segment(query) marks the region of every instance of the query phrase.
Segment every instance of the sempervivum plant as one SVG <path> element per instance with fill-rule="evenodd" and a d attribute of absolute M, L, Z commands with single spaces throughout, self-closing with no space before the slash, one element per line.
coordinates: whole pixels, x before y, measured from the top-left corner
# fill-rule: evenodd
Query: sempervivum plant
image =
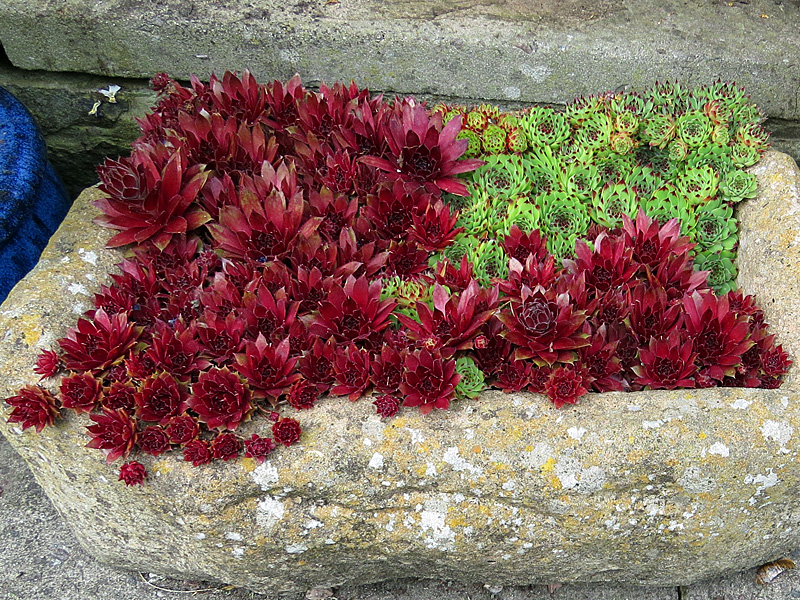
<path fill-rule="evenodd" d="M 94 306 L 35 365 L 43 383 L 26 386 L 5 401 L 12 407 L 10 421 L 38 431 L 54 423 L 64 409 L 84 413 L 90 446 L 104 452 L 108 461 L 125 460 L 119 479 L 132 486 L 145 480 L 146 467 L 133 458 L 179 450 L 194 467 L 243 455 L 260 463 L 272 452 L 302 440 L 302 424 L 293 417 L 336 395 L 374 400 L 362 404 L 386 419 L 409 407 L 425 414 L 448 408 L 453 400 L 472 401 L 487 387 L 544 394 L 556 407 L 576 403 L 586 392 L 725 385 L 776 387 L 791 362 L 768 329 L 754 299 L 734 291 L 736 228 L 732 204 L 755 194 L 754 177 L 740 168 L 753 163 L 768 143 L 757 112 L 739 88 L 719 83 L 693 92 L 668 83 L 642 94 L 612 93 L 576 100 L 563 112 L 543 106 L 511 115 L 486 104 L 473 108 L 441 105 L 430 111 L 412 99 L 374 97 L 354 84 L 305 89 L 299 78 L 259 85 L 250 74 L 228 74 L 205 83 L 194 77 L 186 88 L 161 73 L 152 82 L 160 97 L 154 112 L 141 120 L 142 134 L 129 157 L 101 165 L 100 223 L 115 230 L 110 247 L 133 246 L 107 284 L 94 295 Z"/>

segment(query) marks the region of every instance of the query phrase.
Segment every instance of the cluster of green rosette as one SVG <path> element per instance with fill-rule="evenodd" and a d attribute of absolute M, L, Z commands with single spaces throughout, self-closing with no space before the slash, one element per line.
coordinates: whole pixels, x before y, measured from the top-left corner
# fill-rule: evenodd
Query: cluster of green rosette
<path fill-rule="evenodd" d="M 736 289 L 735 254 L 738 242 L 738 229 L 733 207 L 738 201 L 756 196 L 756 178 L 743 169 L 756 163 L 768 144 L 768 134 L 760 125 L 764 117 L 742 89 L 728 83 L 719 82 L 691 90 L 674 83 L 658 84 L 643 93 L 612 93 L 576 99 L 561 112 L 548 107 L 535 107 L 516 113 L 502 113 L 494 106 L 482 105 L 473 109 L 439 104 L 435 110 L 443 113 L 445 122 L 461 115 L 463 127 L 459 137 L 470 141 L 465 157 L 481 157 L 487 164 L 470 174 L 470 198 L 448 197 L 452 207 L 461 211 L 457 225 L 465 229 L 443 253 L 456 265 L 465 254 L 473 264 L 477 278 L 487 286 L 492 277 L 506 277 L 507 259 L 499 240 L 514 224 L 524 231 L 539 229 L 547 236 L 547 250 L 558 259 L 572 257 L 577 239 L 593 239 L 600 230 L 620 228 L 623 214 L 634 219 L 639 209 L 661 223 L 677 217 L 683 234 L 696 244 L 694 251 L 695 268 L 709 272 L 708 283 L 719 295 Z"/>

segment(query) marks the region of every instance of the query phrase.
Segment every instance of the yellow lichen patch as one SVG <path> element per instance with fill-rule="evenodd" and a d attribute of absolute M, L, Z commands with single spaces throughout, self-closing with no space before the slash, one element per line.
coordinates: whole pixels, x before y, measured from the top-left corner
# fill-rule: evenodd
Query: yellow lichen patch
<path fill-rule="evenodd" d="M 524 451 L 529 453 L 533 451 L 533 446 L 529 444 L 525 447 Z"/>
<path fill-rule="evenodd" d="M 702 440 L 703 440 L 707 438 L 707 434 L 703 433 L 705 432 L 701 432 L 698 434 L 698 438 Z"/>
<path fill-rule="evenodd" d="M 481 446 L 477 445 L 475 445 L 474 447 L 473 445 L 472 452 L 475 454 L 479 454 L 483 451 L 482 450 Z"/>
<path fill-rule="evenodd" d="M 42 334 L 41 321 L 41 315 L 34 313 L 30 314 L 24 314 L 18 317 L 21 327 L 25 343 L 29 347 L 35 346 Z"/>
<path fill-rule="evenodd" d="M 242 468 L 245 473 L 249 473 L 255 470 L 257 466 L 257 462 L 252 458 L 248 458 L 246 457 L 241 459 L 241 464 Z"/>
<path fill-rule="evenodd" d="M 151 468 L 152 473 L 166 474 L 172 471 L 172 467 L 168 463 L 167 461 L 162 460 L 154 462 Z"/>
<path fill-rule="evenodd" d="M 542 465 L 541 470 L 542 474 L 548 474 L 553 472 L 555 468 L 556 461 L 553 457 L 549 457 L 546 462 Z"/>

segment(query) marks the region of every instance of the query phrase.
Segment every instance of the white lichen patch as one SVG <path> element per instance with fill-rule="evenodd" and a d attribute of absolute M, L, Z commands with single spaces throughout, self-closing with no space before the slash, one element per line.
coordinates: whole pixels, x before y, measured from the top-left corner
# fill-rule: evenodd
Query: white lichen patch
<path fill-rule="evenodd" d="M 280 499 L 268 496 L 258 503 L 256 513 L 256 519 L 258 526 L 267 531 L 272 529 L 285 516 L 285 508 L 284 504 Z"/>
<path fill-rule="evenodd" d="M 627 406 L 627 410 L 633 412 L 637 412 L 643 410 L 640 406 L 632 404 L 628 404 Z"/>
<path fill-rule="evenodd" d="M 441 494 L 436 498 L 431 498 L 426 501 L 421 511 L 419 524 L 425 545 L 430 549 L 437 549 L 441 551 L 452 551 L 455 547 L 455 533 L 446 523 L 449 502 L 447 494 Z"/>
<path fill-rule="evenodd" d="M 411 439 L 411 443 L 415 444 L 425 442 L 426 439 L 421 430 L 419 430 L 407 427 L 404 427 L 405 430 L 409 432 Z"/>
<path fill-rule="evenodd" d="M 245 549 L 246 548 L 237 546 L 232 549 L 231 554 L 236 558 L 243 558 L 245 550 Z"/>
<path fill-rule="evenodd" d="M 243 538 L 242 535 L 236 532 L 228 532 L 225 534 L 225 538 L 232 541 L 242 541 Z"/>
<path fill-rule="evenodd" d="M 750 474 L 746 475 L 744 480 L 745 484 L 752 484 L 756 485 L 756 492 L 749 498 L 748 502 L 752 507 L 757 501 L 757 497 L 763 493 L 765 489 L 772 487 L 778 484 L 780 481 L 777 475 L 773 472 L 772 468 L 768 468 L 766 474 L 758 474 L 754 475 Z"/>
<path fill-rule="evenodd" d="M 98 255 L 93 251 L 86 251 L 83 247 L 78 250 L 79 257 L 85 262 L 94 266 L 97 264 Z"/>
<path fill-rule="evenodd" d="M 642 420 L 642 427 L 645 429 L 656 429 L 664 425 L 665 421 L 658 419 L 660 420 Z"/>
<path fill-rule="evenodd" d="M 718 455 L 722 457 L 728 457 L 730 454 L 729 449 L 724 443 L 720 442 L 716 442 L 709 447 L 708 452 L 710 454 Z"/>
<path fill-rule="evenodd" d="M 375 441 L 379 444 L 384 440 L 384 430 L 385 424 L 383 423 L 378 415 L 373 415 L 363 422 L 361 427 L 363 436 Z"/>
<path fill-rule="evenodd" d="M 569 437 L 576 440 L 580 440 L 587 431 L 584 427 L 572 427 L 567 430 Z"/>
<path fill-rule="evenodd" d="M 426 466 L 425 477 L 432 477 L 437 475 L 437 471 L 436 467 L 432 462 L 428 461 L 426 461 Z"/>
<path fill-rule="evenodd" d="M 779 443 L 783 448 L 791 439 L 793 434 L 794 428 L 787 423 L 771 420 L 766 420 L 761 428 L 762 436 L 768 441 L 774 441 Z"/>
<path fill-rule="evenodd" d="M 193 537 L 198 540 L 204 540 L 206 537 L 207 536 L 203 533 L 198 533 Z"/>
<path fill-rule="evenodd" d="M 464 472 L 468 472 L 473 475 L 479 476 L 483 474 L 483 468 L 470 463 L 460 456 L 458 447 L 451 447 L 446 450 L 443 457 L 444 462 L 450 464 L 455 471 Z"/>
<path fill-rule="evenodd" d="M 67 286 L 67 290 L 74 295 L 80 294 L 88 296 L 89 292 L 86 287 L 82 284 L 74 282 Z"/>
<path fill-rule="evenodd" d="M 292 554 L 300 554 L 308 550 L 308 545 L 301 543 L 293 544 L 288 545 L 284 548 L 287 553 Z"/>
<path fill-rule="evenodd" d="M 382 454 L 375 452 L 368 463 L 368 467 L 374 469 L 379 470 L 384 467 L 384 458 Z"/>
<path fill-rule="evenodd" d="M 539 442 L 529 450 L 524 451 L 521 456 L 522 459 L 529 468 L 539 469 L 546 464 L 548 460 L 553 454 L 553 448 L 545 442 Z"/>
<path fill-rule="evenodd" d="M 735 409 L 744 410 L 748 409 L 752 403 L 752 401 L 749 401 L 743 398 L 739 398 L 734 401 L 730 406 Z"/>
<path fill-rule="evenodd" d="M 279 482 L 279 476 L 277 468 L 268 460 L 267 460 L 252 471 L 251 476 L 254 482 L 264 491 L 271 489 L 276 484 Z"/>
<path fill-rule="evenodd" d="M 576 458 L 567 457 L 560 460 L 554 465 L 554 473 L 561 485 L 565 489 L 574 489 L 579 492 L 585 494 L 593 493 L 598 491 L 602 488 L 606 481 L 606 475 L 602 468 L 595 466 L 584 469 Z"/>
<path fill-rule="evenodd" d="M 502 484 L 502 489 L 506 490 L 507 491 L 512 491 L 516 489 L 516 483 L 513 481 L 507 481 Z"/>

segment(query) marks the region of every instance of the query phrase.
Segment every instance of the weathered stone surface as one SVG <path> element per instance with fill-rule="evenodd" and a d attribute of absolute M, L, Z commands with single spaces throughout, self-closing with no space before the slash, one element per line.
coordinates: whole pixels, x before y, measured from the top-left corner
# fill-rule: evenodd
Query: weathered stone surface
<path fill-rule="evenodd" d="M 219 580 L 274 594 L 295 595 L 309 589 L 414 576 L 503 585 L 602 581 L 662 586 L 683 585 L 726 572 L 739 571 L 779 557 L 800 545 L 799 459 L 800 397 L 793 370 L 788 385 L 778 390 L 723 389 L 589 396 L 577 407 L 558 411 L 538 395 L 490 393 L 425 417 L 411 410 L 383 423 L 365 402 L 330 399 L 300 416 L 305 430 L 301 444 L 276 453 L 264 466 L 248 460 L 193 468 L 175 455 L 143 459 L 152 477 L 145 487 L 125 488 L 95 450 L 84 449 L 86 417 L 71 416 L 39 435 L 10 426 L 0 417 L 0 429 L 28 462 L 38 481 L 89 551 L 110 564 L 185 578 Z M 86 204 L 98 192 L 89 189 L 78 202 L 37 267 L 0 306 L 0 361 L 5 367 L 0 393 L 7 396 L 24 383 L 36 381 L 30 370 L 37 353 L 61 335 L 89 305 L 91 295 L 120 254 L 101 249 L 110 233 L 87 225 L 95 211 Z M 759 198 L 742 206 L 741 284 L 757 296 L 786 349 L 799 357 L 800 201 L 797 166 L 787 156 L 768 152 L 756 169 L 762 189 Z M 254 422 L 241 433 L 266 431 L 265 422 Z"/>
<path fill-rule="evenodd" d="M 248 67 L 261 79 L 290 77 L 299 71 L 309 83 L 351 79 L 377 90 L 508 101 L 557 102 L 626 85 L 642 89 L 657 80 L 678 79 L 692 86 L 720 78 L 744 84 L 770 116 L 794 120 L 800 115 L 796 91 L 800 80 L 800 13 L 795 2 L 768 0 L 741 2 L 685 2 L 678 0 L 545 0 L 531 3 L 518 0 L 370 0 L 314 1 L 238 0 L 221 3 L 214 0 L 164 0 L 157 2 L 70 0 L 7 0 L 0 5 L 0 39 L 12 63 L 21 68 L 95 73 L 106 76 L 145 77 L 166 69 L 178 77 Z"/>

